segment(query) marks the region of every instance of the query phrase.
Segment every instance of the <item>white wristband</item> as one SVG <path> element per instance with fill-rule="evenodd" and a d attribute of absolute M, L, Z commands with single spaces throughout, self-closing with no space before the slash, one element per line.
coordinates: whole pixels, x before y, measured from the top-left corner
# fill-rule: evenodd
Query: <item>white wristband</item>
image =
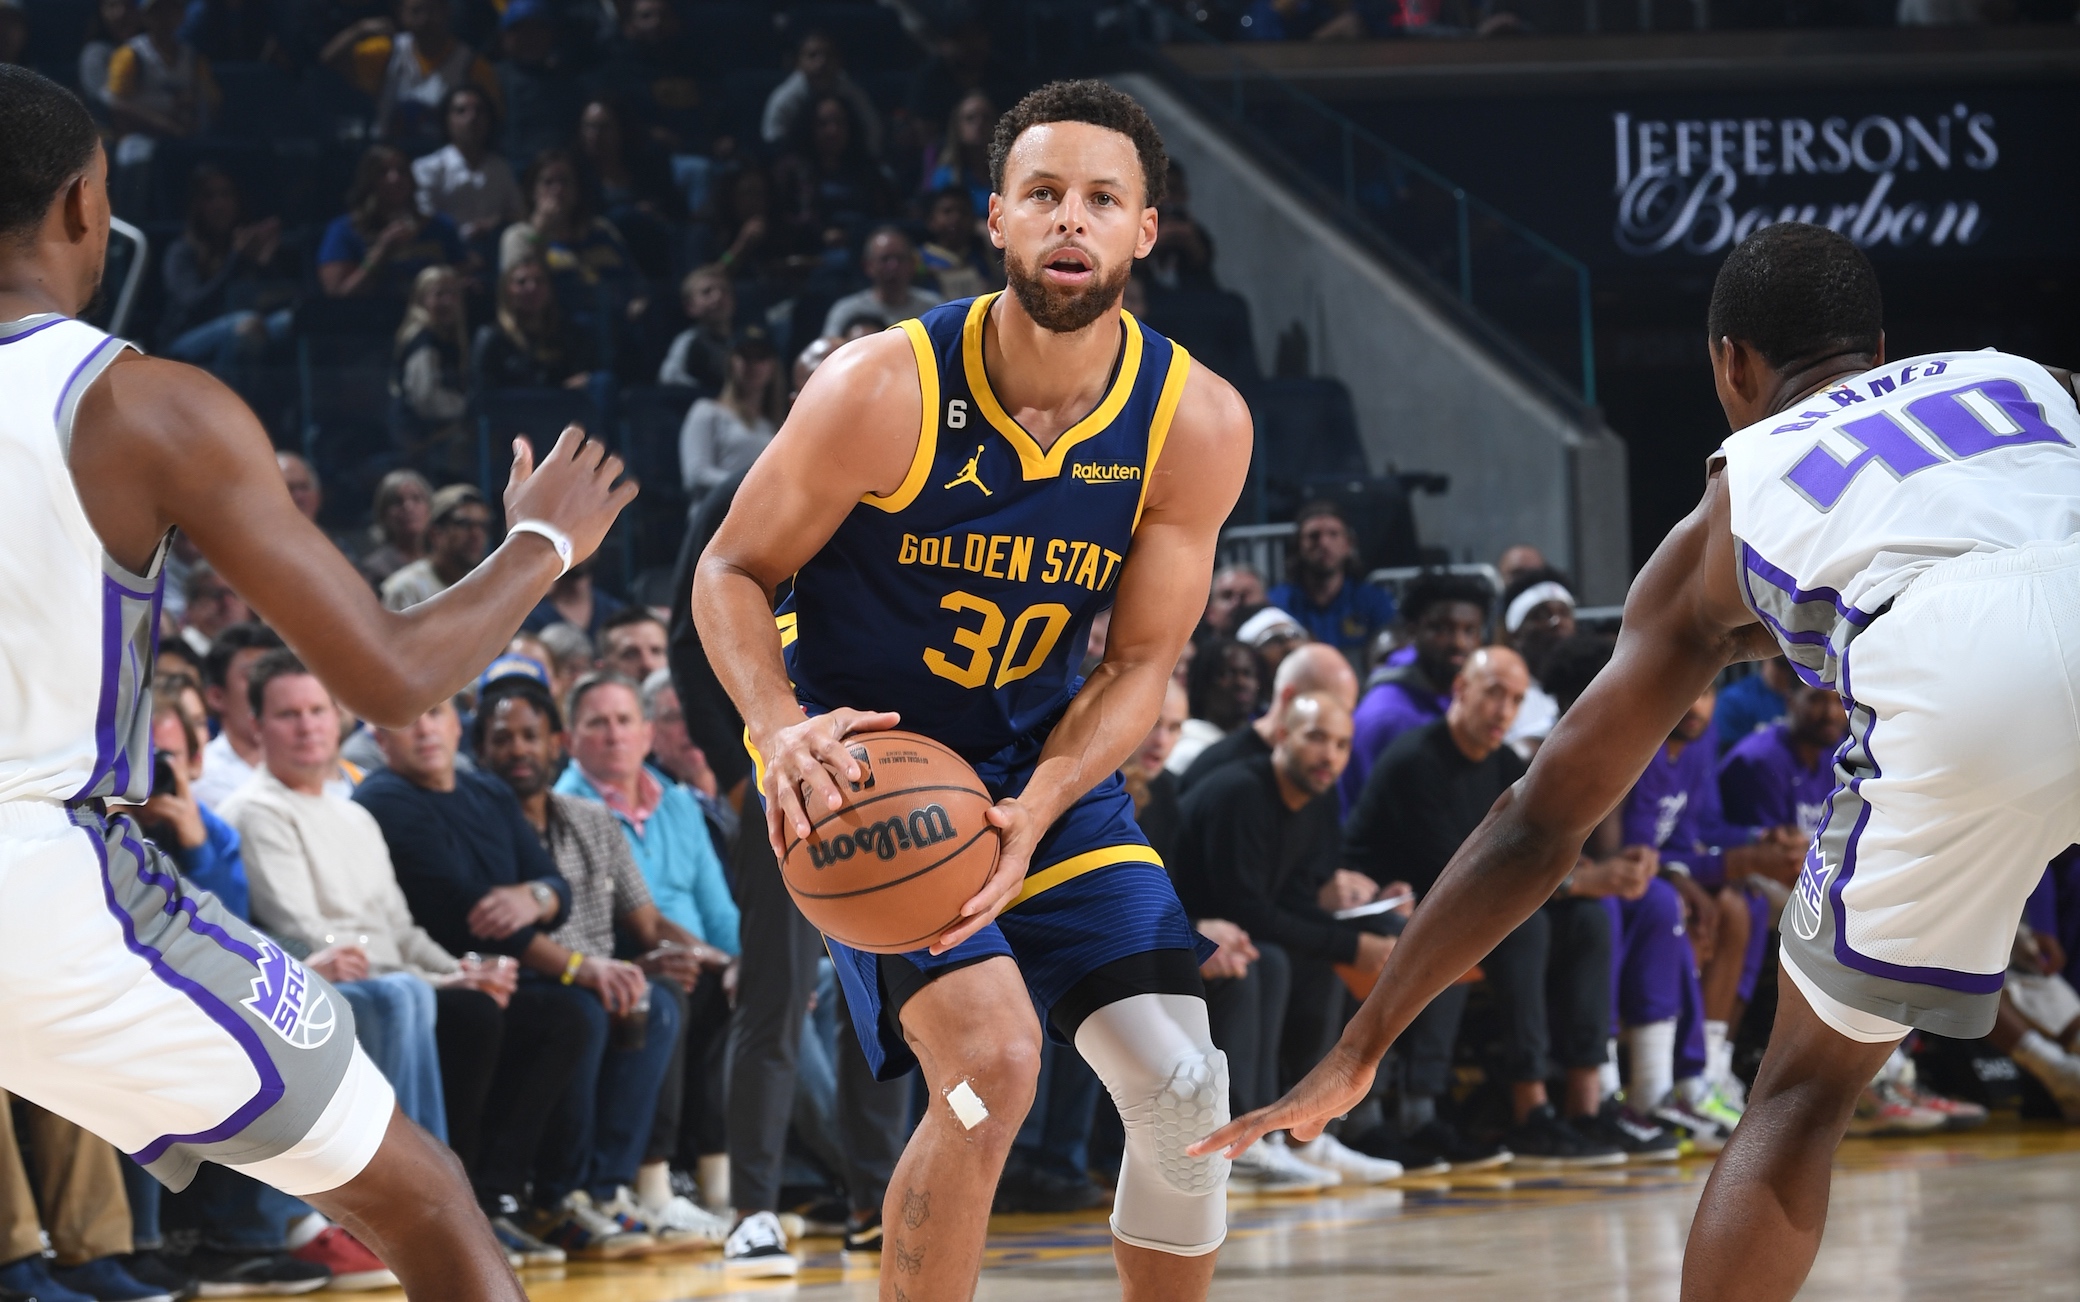
<path fill-rule="evenodd" d="M 508 537 L 522 533 L 534 534 L 549 542 L 554 549 L 561 565 L 559 577 L 568 572 L 572 566 L 574 550 L 570 537 L 543 520 L 530 518 L 516 522 L 509 529 Z"/>

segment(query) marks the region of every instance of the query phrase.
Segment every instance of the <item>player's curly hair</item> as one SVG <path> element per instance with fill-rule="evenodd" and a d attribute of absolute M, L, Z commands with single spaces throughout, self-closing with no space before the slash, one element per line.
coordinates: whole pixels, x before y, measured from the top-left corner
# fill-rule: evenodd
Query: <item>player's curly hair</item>
<path fill-rule="evenodd" d="M 1805 223 L 1778 223 L 1761 228 L 1735 247 L 1722 265 L 1715 280 L 1708 312 L 1708 335 L 1714 345 L 1726 337 L 1751 344 L 1770 366 L 1783 373 L 1837 353 L 1875 353 L 1882 336 L 1883 301 L 1875 271 L 1866 255 L 1849 237 L 1826 227 Z"/>
<path fill-rule="evenodd" d="M 989 163 L 992 189 L 1002 193 L 1006 158 L 1020 135 L 1030 127 L 1057 122 L 1083 122 L 1121 133 L 1134 143 L 1144 175 L 1146 207 L 1163 201 L 1169 162 L 1159 133 L 1139 103 L 1125 93 L 1099 80 L 1054 81 L 1029 93 L 998 119 L 990 148 Z"/>

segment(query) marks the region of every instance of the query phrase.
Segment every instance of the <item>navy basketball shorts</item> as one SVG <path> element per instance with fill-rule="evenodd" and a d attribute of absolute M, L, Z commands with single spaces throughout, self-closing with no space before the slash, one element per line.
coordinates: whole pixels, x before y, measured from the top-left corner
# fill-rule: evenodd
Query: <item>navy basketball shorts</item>
<path fill-rule="evenodd" d="M 395 1109 L 392 1089 L 355 1041 L 352 1011 L 322 979 L 224 909 L 216 897 L 186 885 L 128 817 L 41 801 L 0 802 L 0 1079 L 0 1086 L 106 1139 L 175 1190 L 185 1186 L 205 1159 L 229 1166 L 302 1197 L 335 1189 L 361 1172 L 376 1153 Z"/>
<path fill-rule="evenodd" d="M 1017 962 L 1041 1023 L 1058 1042 L 1069 1043 L 1083 1016 L 1108 1003 L 1142 993 L 1204 993 L 1196 969 L 1217 948 L 1195 932 L 1158 857 L 1135 823 L 1131 798 L 1116 772 L 1085 794 L 1045 834 L 1034 852 L 1021 893 L 996 919 L 950 951 L 935 955 L 927 948 L 896 956 L 865 952 L 825 939 L 863 1050 L 878 1079 L 895 1079 L 916 1064 L 898 1023 L 903 1003 L 937 976 L 1001 955 Z M 979 764 L 976 770 L 994 799 L 1015 797 L 1030 778 L 1038 747 L 1031 747 L 1024 761 L 1006 769 Z"/>

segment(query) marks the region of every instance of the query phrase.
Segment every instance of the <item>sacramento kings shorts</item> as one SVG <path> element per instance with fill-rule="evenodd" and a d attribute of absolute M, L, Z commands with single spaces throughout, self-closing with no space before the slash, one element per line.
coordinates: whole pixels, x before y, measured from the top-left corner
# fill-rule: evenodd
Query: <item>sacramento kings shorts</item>
<path fill-rule="evenodd" d="M 2052 857 L 2080 838 L 2080 715 L 2074 692 L 2080 677 L 2080 542 L 2065 541 L 1955 557 L 1924 571 L 1841 654 L 1839 688 L 1849 715 L 1849 734 L 1836 757 L 1837 785 L 1781 924 L 1786 972 L 1823 1019 L 1850 1038 L 1878 1043 L 1916 1028 L 1954 1038 L 1977 1039 L 1991 1030 L 2021 909 Z"/>
<path fill-rule="evenodd" d="M 107 1139 L 175 1190 L 186 1186 L 203 1160 L 227 1164 L 295 1196 L 327 1192 L 362 1172 L 380 1144 L 395 1106 L 392 1088 L 356 1045 L 351 1009 L 321 978 L 224 910 L 215 897 L 187 886 L 127 816 L 106 817 L 91 808 L 27 801 L 0 804 L 0 1086 Z"/>

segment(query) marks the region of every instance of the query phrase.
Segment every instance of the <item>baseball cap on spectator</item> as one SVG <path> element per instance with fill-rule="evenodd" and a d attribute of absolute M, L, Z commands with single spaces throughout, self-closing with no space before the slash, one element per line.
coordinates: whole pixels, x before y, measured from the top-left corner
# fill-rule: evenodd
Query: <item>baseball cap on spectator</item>
<path fill-rule="evenodd" d="M 550 681 L 548 669 L 532 658 L 515 654 L 504 654 L 493 660 L 478 679 L 476 686 L 477 693 L 480 699 L 492 683 L 501 679 L 516 676 L 529 678 L 547 688 Z"/>
<path fill-rule="evenodd" d="M 500 23 L 501 30 L 508 30 L 525 21 L 536 19 L 547 21 L 552 19 L 552 13 L 546 0 L 510 0 L 503 13 Z"/>
<path fill-rule="evenodd" d="M 1236 634 L 1237 640 L 1253 648 L 1261 649 L 1268 643 L 1282 638 L 1304 640 L 1308 637 L 1304 627 L 1287 612 L 1275 606 L 1266 606 L 1258 611 L 1242 624 Z"/>
<path fill-rule="evenodd" d="M 777 350 L 770 333 L 763 325 L 754 323 L 743 326 L 735 333 L 731 351 L 749 358 L 764 358 L 776 356 Z"/>
<path fill-rule="evenodd" d="M 562 715 L 549 684 L 534 677 L 531 672 L 505 672 L 480 689 L 477 713 L 471 723 L 470 731 L 473 748 L 481 752 L 499 704 L 508 699 L 517 698 L 527 701 L 540 713 L 552 732 L 562 732 L 564 728 Z M 523 657 L 500 657 L 517 660 L 533 665 Z"/>
<path fill-rule="evenodd" d="M 446 485 L 434 493 L 431 500 L 430 524 L 439 524 L 448 516 L 465 505 L 485 503 L 485 498 L 476 486 L 464 483 Z"/>

